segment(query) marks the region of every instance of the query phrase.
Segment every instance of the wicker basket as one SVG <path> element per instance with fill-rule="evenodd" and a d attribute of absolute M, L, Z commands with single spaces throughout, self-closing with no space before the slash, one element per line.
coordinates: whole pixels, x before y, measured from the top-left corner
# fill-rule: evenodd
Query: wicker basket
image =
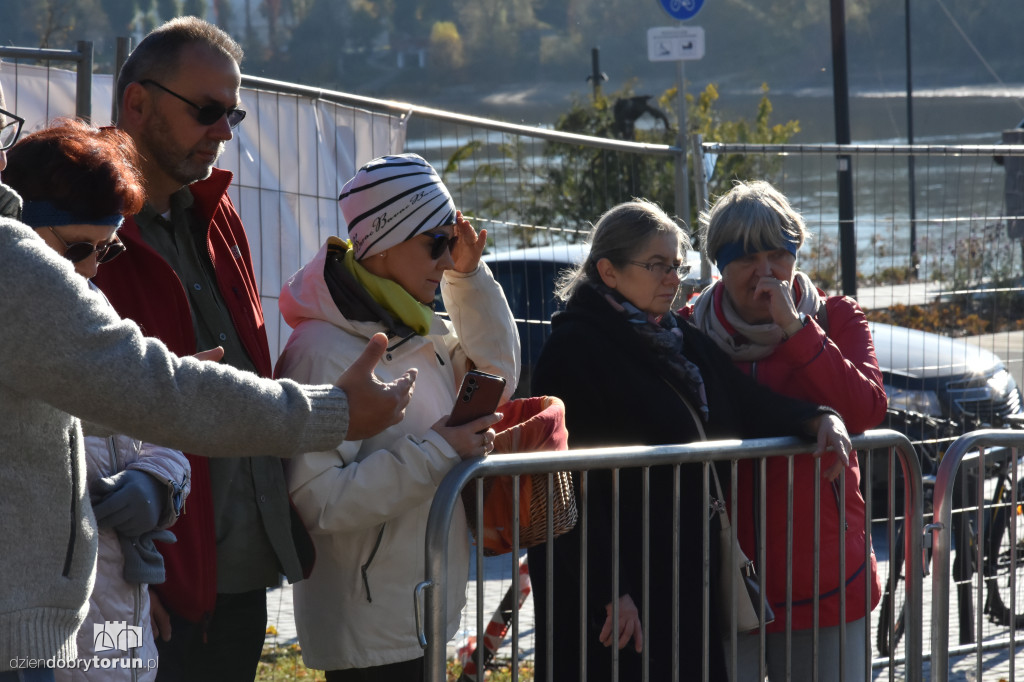
<path fill-rule="evenodd" d="M 516 399 L 501 406 L 504 417 L 495 427 L 498 432 L 492 456 L 516 452 L 567 450 L 567 434 L 564 424 L 564 404 L 556 397 Z M 500 555 L 512 551 L 514 513 L 513 486 L 514 476 L 486 477 L 483 482 L 483 496 L 484 554 L 488 556 Z M 519 548 L 528 548 L 544 542 L 547 537 L 548 474 L 523 474 L 519 477 L 520 511 Z M 553 482 L 552 501 L 553 538 L 572 530 L 577 521 L 577 512 L 571 472 L 556 472 L 550 476 Z M 476 540 L 477 521 L 476 484 L 472 483 L 464 489 L 462 495 L 470 530 Z"/>
<path fill-rule="evenodd" d="M 513 521 L 512 476 L 484 478 L 484 498 L 485 512 L 484 535 L 484 556 L 493 556 L 512 552 L 512 525 Z M 527 474 L 520 477 L 520 519 L 519 548 L 528 548 L 545 542 L 547 531 L 547 506 L 548 474 Z M 577 512 L 571 472 L 557 472 L 551 475 L 554 482 L 553 507 L 553 537 L 557 537 L 573 529 L 577 521 Z M 463 499 L 470 530 L 475 540 L 477 527 L 475 483 L 464 488 Z M 505 511 L 492 514 L 490 510 L 501 506 Z M 504 517 L 504 521 L 492 520 L 492 516 Z M 496 491 L 495 484 L 502 488 L 501 492 Z M 495 496 L 503 498 L 501 502 L 496 502 Z"/>

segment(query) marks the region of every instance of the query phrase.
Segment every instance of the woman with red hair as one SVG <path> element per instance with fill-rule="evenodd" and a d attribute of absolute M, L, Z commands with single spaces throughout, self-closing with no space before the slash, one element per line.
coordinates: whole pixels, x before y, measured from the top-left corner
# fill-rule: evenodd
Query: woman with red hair
<path fill-rule="evenodd" d="M 58 667 L 54 672 L 57 680 L 155 680 L 157 652 L 150 620 L 150 595 L 147 585 L 164 582 L 163 560 L 153 541 L 175 541 L 167 528 L 177 519 L 190 488 L 190 465 L 180 451 L 149 444 L 122 434 L 104 438 L 88 435 L 84 440 L 86 456 L 86 483 L 99 528 L 96 579 L 85 621 L 78 633 L 79 656 L 119 659 L 91 670 Z M 135 163 L 137 155 L 131 137 L 115 128 L 98 129 L 78 120 L 65 119 L 25 137 L 8 152 L 9 165 L 3 179 L 23 197 L 22 222 L 35 229 L 48 245 L 73 263 L 77 273 L 90 280 L 101 266 L 126 250 L 116 235 L 125 215 L 135 214 L 143 204 L 144 192 Z M 102 297 L 101 291 L 90 283 L 90 288 Z M 166 639 L 170 632 L 157 628 Z"/>

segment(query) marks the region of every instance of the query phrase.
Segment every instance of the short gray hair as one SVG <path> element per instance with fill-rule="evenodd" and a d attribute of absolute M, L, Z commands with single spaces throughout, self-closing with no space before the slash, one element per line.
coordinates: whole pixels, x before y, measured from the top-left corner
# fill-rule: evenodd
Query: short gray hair
<path fill-rule="evenodd" d="M 722 247 L 731 243 L 742 243 L 746 253 L 786 248 L 795 243 L 797 251 L 809 237 L 803 218 L 791 205 L 786 197 L 769 183 L 764 181 L 743 182 L 739 180 L 732 189 L 718 199 L 709 211 L 700 215 L 700 241 L 704 244 L 705 254 L 710 260 L 717 262 L 717 254 Z"/>
<path fill-rule="evenodd" d="M 556 282 L 555 296 L 563 301 L 567 301 L 580 285 L 600 280 L 596 265 L 599 260 L 606 258 L 617 267 L 623 267 L 641 252 L 649 239 L 657 234 L 669 233 L 677 237 L 683 249 L 689 249 L 690 241 L 684 230 L 658 205 L 648 200 L 639 198 L 612 207 L 602 215 L 591 231 L 589 256 L 582 263 L 561 272 Z"/>
<path fill-rule="evenodd" d="M 129 56 L 122 67 L 117 80 L 117 103 L 119 111 L 123 102 L 124 92 L 129 84 L 148 79 L 160 80 L 176 74 L 181 53 L 187 47 L 193 45 L 203 45 L 240 65 L 244 54 L 241 46 L 225 32 L 216 26 L 194 16 L 186 16 L 173 19 L 156 28 L 146 36 Z"/>

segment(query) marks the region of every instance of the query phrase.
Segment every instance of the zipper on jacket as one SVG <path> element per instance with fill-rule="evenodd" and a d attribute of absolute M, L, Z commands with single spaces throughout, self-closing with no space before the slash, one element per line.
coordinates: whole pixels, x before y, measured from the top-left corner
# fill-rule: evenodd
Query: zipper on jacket
<path fill-rule="evenodd" d="M 119 472 L 121 468 L 119 465 L 118 456 L 118 452 L 116 440 L 117 436 L 111 436 L 107 438 L 108 453 L 110 456 L 110 466 L 109 473 L 105 474 L 101 472 L 101 476 L 111 476 Z"/>
<path fill-rule="evenodd" d="M 836 504 L 837 510 L 837 517 L 840 510 L 841 504 L 840 495 L 837 480 L 831 481 L 831 486 Z M 849 526 L 848 521 L 844 519 L 844 531 L 849 531 Z"/>
<path fill-rule="evenodd" d="M 142 589 L 147 589 L 143 584 L 137 583 L 135 587 L 134 597 L 133 624 L 141 629 L 143 625 L 141 622 L 141 611 Z M 142 647 L 142 641 L 138 647 L 129 647 L 130 652 L 132 677 L 133 682 L 138 682 L 139 670 L 135 662 Z"/>
<path fill-rule="evenodd" d="M 80 481 L 79 461 L 77 455 L 77 431 L 73 428 L 69 433 L 69 452 L 71 471 L 70 516 L 70 531 L 62 573 L 62 577 L 69 577 L 75 548 L 78 528 L 77 517 L 77 492 Z"/>
<path fill-rule="evenodd" d="M 372 551 L 366 562 L 361 567 L 361 572 L 368 603 L 372 603 L 372 597 L 368 580 L 368 570 L 381 544 L 386 526 L 385 522 L 381 527 Z"/>
<path fill-rule="evenodd" d="M 390 353 L 397 349 L 404 344 L 417 336 L 416 332 L 412 332 L 412 333 L 405 337 L 393 345 L 386 348 L 386 352 Z"/>

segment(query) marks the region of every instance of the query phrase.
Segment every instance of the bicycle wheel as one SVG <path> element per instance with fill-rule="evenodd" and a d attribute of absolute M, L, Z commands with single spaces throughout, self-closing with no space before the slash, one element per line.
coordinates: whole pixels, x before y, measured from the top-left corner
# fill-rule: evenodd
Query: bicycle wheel
<path fill-rule="evenodd" d="M 905 587 L 903 567 L 904 558 L 903 523 L 897 525 L 892 556 L 889 565 L 889 576 L 884 584 L 876 633 L 876 647 L 880 656 L 887 657 L 895 654 L 905 630 Z"/>
<path fill-rule="evenodd" d="M 986 602 L 985 610 L 992 622 L 1004 626 L 1009 626 L 1012 620 L 1016 629 L 1024 629 L 1024 481 L 1018 484 L 1017 506 L 1013 508 L 1009 485 L 1004 485 L 996 498 L 998 501 L 991 518 L 985 563 Z M 1015 590 L 1015 603 L 1011 600 L 1011 593 Z M 1015 559 L 1015 576 L 1011 573 Z M 1011 603 L 1015 608 L 1015 614 L 1011 609 Z M 1015 545 L 1010 543 L 1015 536 Z M 1015 531 L 1014 537 L 1010 531 Z"/>

